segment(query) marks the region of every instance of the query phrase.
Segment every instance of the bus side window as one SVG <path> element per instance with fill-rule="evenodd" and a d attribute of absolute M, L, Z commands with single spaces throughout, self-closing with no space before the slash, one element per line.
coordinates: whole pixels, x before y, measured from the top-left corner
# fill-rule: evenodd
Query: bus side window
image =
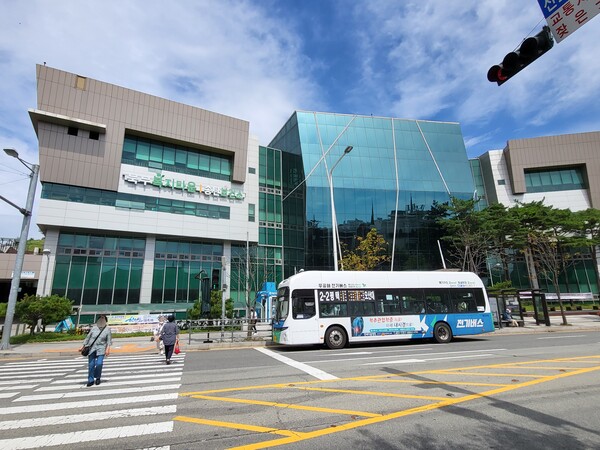
<path fill-rule="evenodd" d="M 422 292 L 419 290 L 402 290 L 400 293 L 402 301 L 402 308 L 403 314 L 420 314 L 425 313 L 425 303 L 422 296 Z"/>
<path fill-rule="evenodd" d="M 443 289 L 436 289 L 431 291 L 427 290 L 425 292 L 425 296 L 427 305 L 426 309 L 428 314 L 439 313 L 447 313 L 451 310 L 452 306 L 447 294 L 447 290 Z"/>
<path fill-rule="evenodd" d="M 477 312 L 477 305 L 473 291 L 469 289 L 450 289 L 450 295 L 453 303 L 455 307 L 455 311 L 459 313 L 472 312 Z"/>
<path fill-rule="evenodd" d="M 384 315 L 401 315 L 401 309 L 400 300 L 397 294 L 386 292 L 377 292 L 377 313 Z"/>
<path fill-rule="evenodd" d="M 315 300 L 315 296 L 313 290 L 295 290 L 292 294 L 292 315 L 294 319 L 307 319 L 316 316 Z"/>

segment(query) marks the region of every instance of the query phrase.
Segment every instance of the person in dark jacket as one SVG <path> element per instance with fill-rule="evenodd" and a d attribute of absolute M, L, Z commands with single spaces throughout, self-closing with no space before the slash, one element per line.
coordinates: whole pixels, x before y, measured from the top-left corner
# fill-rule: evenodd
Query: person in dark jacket
<path fill-rule="evenodd" d="M 160 338 L 164 344 L 165 349 L 166 365 L 171 364 L 171 359 L 175 346 L 175 345 L 179 343 L 179 330 L 175 321 L 175 317 L 171 315 L 167 317 L 167 322 L 163 326 L 161 330 Z"/>
<path fill-rule="evenodd" d="M 112 336 L 108 324 L 106 315 L 100 315 L 96 323 L 86 337 L 80 350 L 87 346 L 91 346 L 88 356 L 88 379 L 87 386 L 98 385 L 101 383 L 101 377 L 103 362 L 104 358 L 110 355 L 110 347 L 112 343 Z"/>

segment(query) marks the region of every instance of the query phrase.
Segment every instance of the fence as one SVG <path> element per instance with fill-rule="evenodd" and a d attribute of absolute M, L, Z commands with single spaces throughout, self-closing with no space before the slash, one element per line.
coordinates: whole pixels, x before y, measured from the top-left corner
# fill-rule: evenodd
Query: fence
<path fill-rule="evenodd" d="M 185 340 L 187 335 L 188 343 L 197 342 L 211 343 L 212 342 L 239 342 L 257 340 L 272 340 L 272 324 L 268 321 L 256 320 L 255 330 L 249 318 L 240 318 L 238 319 L 206 319 L 178 321 L 177 323 L 180 330 L 180 339 Z"/>

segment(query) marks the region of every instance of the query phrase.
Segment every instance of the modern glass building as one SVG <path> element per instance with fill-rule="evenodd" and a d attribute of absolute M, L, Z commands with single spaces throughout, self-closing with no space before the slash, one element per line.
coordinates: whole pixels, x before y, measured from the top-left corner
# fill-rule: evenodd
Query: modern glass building
<path fill-rule="evenodd" d="M 465 199 L 472 198 L 475 190 L 471 170 L 459 124 L 368 116 L 296 111 L 268 146 L 282 150 L 283 236 L 285 275 L 289 275 L 300 269 L 332 270 L 334 266 L 332 224 L 337 223 L 341 242 L 349 249 L 354 249 L 356 236 L 364 236 L 373 226 L 386 238 L 391 258 L 390 264 L 379 269 L 386 270 L 425 270 L 441 268 L 442 264 L 437 244 L 438 234 L 428 215 L 433 205 L 449 201 L 451 196 Z"/>

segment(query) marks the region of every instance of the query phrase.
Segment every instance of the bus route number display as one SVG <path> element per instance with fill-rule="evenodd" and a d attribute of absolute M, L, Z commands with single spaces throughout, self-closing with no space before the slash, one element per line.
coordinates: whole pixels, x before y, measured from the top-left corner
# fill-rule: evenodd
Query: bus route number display
<path fill-rule="evenodd" d="M 319 302 L 328 302 L 339 301 L 343 302 L 352 301 L 364 301 L 375 300 L 375 294 L 373 290 L 318 290 L 318 296 Z"/>

